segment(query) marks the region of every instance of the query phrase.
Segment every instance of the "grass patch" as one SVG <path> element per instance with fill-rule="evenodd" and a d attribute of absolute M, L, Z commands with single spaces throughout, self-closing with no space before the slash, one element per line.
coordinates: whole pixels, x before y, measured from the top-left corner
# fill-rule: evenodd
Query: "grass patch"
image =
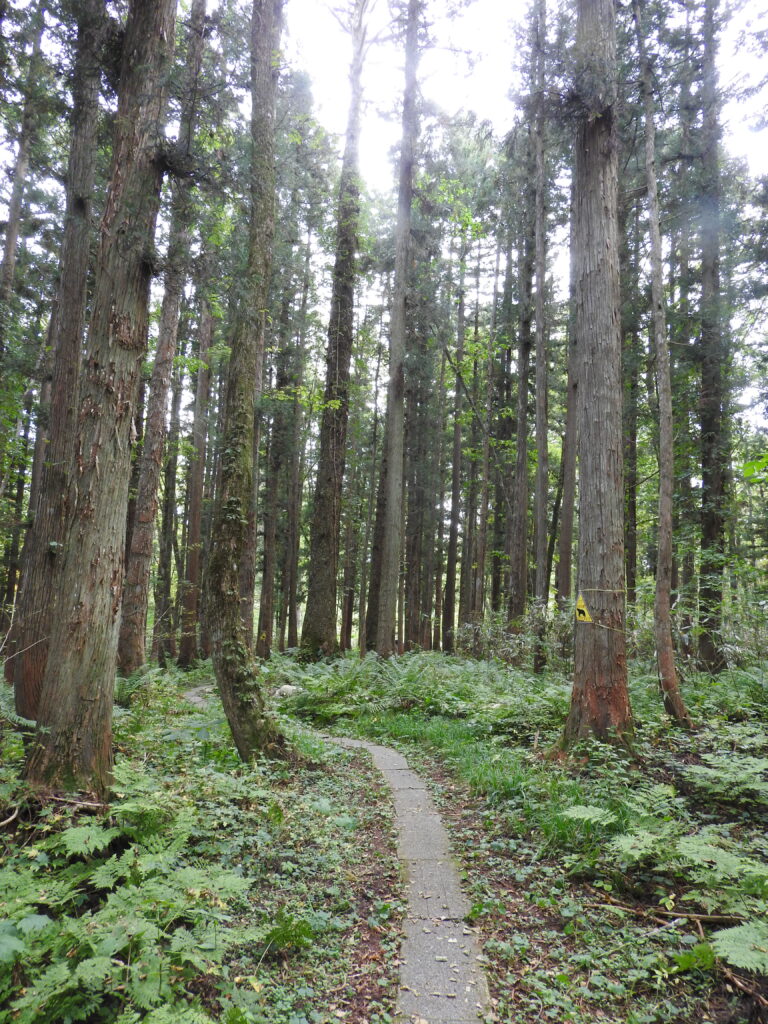
<path fill-rule="evenodd" d="M 536 678 L 505 664 L 416 653 L 384 663 L 350 658 L 301 670 L 280 658 L 273 664 L 277 677 L 301 687 L 284 705 L 298 718 L 398 746 L 432 775 L 461 850 L 476 923 L 484 932 L 499 1020 L 607 1021 L 615 1024 L 704 1021 L 751 1024 L 765 1018 L 768 968 L 768 855 L 765 788 L 768 784 L 766 675 L 759 669 L 733 670 L 716 679 L 693 674 L 684 685 L 689 708 L 703 727 L 692 736 L 675 730 L 664 713 L 655 676 L 639 667 L 630 685 L 638 724 L 636 759 L 596 743 L 583 743 L 565 760 L 545 757 L 561 730 L 571 687 L 556 673 Z"/>
<path fill-rule="evenodd" d="M 42 806 L 15 781 L 21 750 L 14 734 L 5 734 L 2 789 L 7 819 L 0 865 L 0 1021 L 40 1024 L 56 1021 L 173 1024 L 312 1024 L 339 1019 L 387 1022 L 392 1009 L 401 896 L 391 834 L 391 811 L 377 775 L 360 758 L 297 734 L 294 742 L 304 758 L 298 765 L 242 764 L 235 755 L 208 669 L 189 675 L 148 672 L 129 691 L 117 716 L 117 755 L 114 798 L 107 808 L 54 800 Z M 194 707 L 183 698 L 184 689 L 210 686 L 204 706 Z"/>

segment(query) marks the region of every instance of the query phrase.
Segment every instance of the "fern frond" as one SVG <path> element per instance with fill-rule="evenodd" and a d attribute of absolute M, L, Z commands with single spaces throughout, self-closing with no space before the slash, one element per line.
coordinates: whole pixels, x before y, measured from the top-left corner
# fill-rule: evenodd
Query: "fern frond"
<path fill-rule="evenodd" d="M 711 937 L 713 947 L 717 955 L 735 967 L 768 975 L 768 925 L 764 922 L 752 921 L 744 924 L 714 932 Z"/>

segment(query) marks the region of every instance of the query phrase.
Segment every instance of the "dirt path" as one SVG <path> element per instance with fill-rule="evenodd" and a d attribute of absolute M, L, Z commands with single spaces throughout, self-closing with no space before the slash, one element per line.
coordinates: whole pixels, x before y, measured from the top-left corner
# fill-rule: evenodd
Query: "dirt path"
<path fill-rule="evenodd" d="M 372 754 L 374 766 L 381 772 L 393 793 L 398 841 L 398 854 L 405 871 L 408 899 L 401 956 L 400 989 L 397 1001 L 398 1020 L 412 1024 L 477 1024 L 489 1010 L 488 988 L 480 962 L 480 952 L 473 930 L 463 922 L 470 906 L 461 891 L 457 869 L 451 856 L 446 832 L 423 780 L 410 769 L 404 757 L 390 748 L 352 739 L 332 739 L 334 743 L 350 748 L 363 748 Z"/>

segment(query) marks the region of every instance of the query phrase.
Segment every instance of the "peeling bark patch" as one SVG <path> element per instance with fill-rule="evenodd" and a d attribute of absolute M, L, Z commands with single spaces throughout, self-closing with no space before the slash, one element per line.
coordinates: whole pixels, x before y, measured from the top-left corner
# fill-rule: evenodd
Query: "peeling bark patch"
<path fill-rule="evenodd" d="M 122 348 L 130 350 L 136 346 L 136 340 L 131 317 L 127 314 L 119 314 L 113 310 L 110 317 L 109 336 L 110 345 L 115 343 Z"/>

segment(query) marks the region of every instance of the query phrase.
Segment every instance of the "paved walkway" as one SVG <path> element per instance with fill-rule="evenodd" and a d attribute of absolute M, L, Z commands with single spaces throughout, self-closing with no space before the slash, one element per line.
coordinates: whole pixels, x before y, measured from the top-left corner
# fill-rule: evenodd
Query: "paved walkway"
<path fill-rule="evenodd" d="M 447 834 L 423 780 L 410 769 L 405 758 L 395 750 L 369 742 L 325 736 L 327 740 L 347 748 L 363 748 L 371 753 L 374 765 L 382 774 L 393 793 L 399 858 L 403 864 L 407 888 L 407 907 L 401 951 L 400 983 L 396 1011 L 400 1024 L 477 1024 L 489 1010 L 488 988 L 480 962 L 480 950 L 473 931 L 463 921 L 471 907 L 461 891 L 457 869 L 450 852 Z M 212 692 L 211 686 L 200 686 L 185 693 L 186 700 L 199 707 L 205 707 Z"/>
<path fill-rule="evenodd" d="M 351 739 L 332 739 L 341 746 L 366 749 L 393 792 L 399 857 L 405 869 L 408 899 L 401 955 L 400 989 L 397 1001 L 397 1014 L 400 1022 L 411 1024 L 477 1024 L 490 1009 L 486 979 L 479 962 L 480 952 L 473 930 L 463 922 L 470 907 L 460 888 L 457 870 L 450 853 L 447 835 L 423 780 L 410 769 L 404 757 L 390 748 Z"/>

